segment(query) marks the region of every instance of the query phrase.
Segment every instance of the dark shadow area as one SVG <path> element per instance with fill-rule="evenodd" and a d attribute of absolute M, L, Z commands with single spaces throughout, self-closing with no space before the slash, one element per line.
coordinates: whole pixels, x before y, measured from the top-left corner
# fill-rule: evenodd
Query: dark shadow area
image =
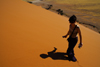
<path fill-rule="evenodd" d="M 45 8 L 48 10 L 52 8 L 54 6 L 52 5 L 48 5 L 48 8 Z"/>
<path fill-rule="evenodd" d="M 58 13 L 58 14 L 63 15 L 63 13 L 64 15 L 63 10 L 59 9 L 55 11 L 59 12 Z"/>
<path fill-rule="evenodd" d="M 54 60 L 67 60 L 71 61 L 68 56 L 67 53 L 61 52 L 56 52 L 57 48 L 54 48 L 54 50 L 49 52 L 46 53 L 48 54 L 40 54 L 40 57 L 44 59 L 48 58 L 49 57 L 53 59 Z"/>
<path fill-rule="evenodd" d="M 49 54 L 41 54 L 40 57 L 44 59 L 49 57 L 53 59 L 54 60 L 68 60 L 68 57 L 65 56 L 65 53 L 59 52 L 54 53 L 50 52 L 47 53 Z"/>
<path fill-rule="evenodd" d="M 33 3 L 31 1 L 26 1 L 31 4 Z"/>

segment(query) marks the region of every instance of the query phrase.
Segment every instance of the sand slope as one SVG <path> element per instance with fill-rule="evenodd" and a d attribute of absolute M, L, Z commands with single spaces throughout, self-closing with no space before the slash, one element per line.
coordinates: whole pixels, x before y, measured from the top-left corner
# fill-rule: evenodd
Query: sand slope
<path fill-rule="evenodd" d="M 100 34 L 97 33 L 91 30 L 80 25 L 81 31 L 82 29 L 83 42 L 84 46 L 80 49 L 76 47 L 78 47 L 78 44 L 75 48 L 75 55 L 79 62 L 79 63 L 66 60 L 53 60 L 53 59 L 49 57 L 45 59 L 41 58 L 40 55 L 43 54 L 47 54 L 47 52 L 51 51 L 55 48 L 52 47 L 56 47 L 58 49 L 57 52 L 66 52 L 68 43 L 65 38 L 64 40 L 61 36 L 65 35 L 68 29 L 68 24 L 69 26 L 68 19 L 68 18 L 61 16 L 47 10 L 46 10 L 39 6 L 36 6 L 20 0 L 3 0 L 5 1 L 0 1 L 0 67 L 79 67 L 80 65 L 83 67 L 100 67 L 100 62 L 99 64 L 100 58 L 100 53 L 99 55 L 100 49 Z"/>

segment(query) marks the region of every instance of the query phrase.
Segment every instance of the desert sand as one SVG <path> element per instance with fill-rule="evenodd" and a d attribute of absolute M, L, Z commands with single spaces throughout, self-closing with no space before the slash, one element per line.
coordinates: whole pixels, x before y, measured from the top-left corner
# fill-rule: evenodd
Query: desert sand
<path fill-rule="evenodd" d="M 85 0 L 78 1 L 80 0 L 70 0 L 72 1 L 68 0 L 41 0 L 43 1 L 39 0 L 41 1 L 37 0 L 31 1 L 33 0 L 29 1 L 33 4 L 37 5 L 38 6 L 42 6 L 42 7 L 47 9 L 49 6 L 50 5 L 52 5 L 51 9 L 48 9 L 53 12 L 58 13 L 56 10 L 60 9 L 63 10 L 63 15 L 66 15 L 64 16 L 69 17 L 74 14 L 75 16 L 76 14 L 77 18 L 78 23 L 79 23 L 85 26 L 85 27 L 89 27 L 88 28 L 93 30 L 99 33 L 100 33 L 100 22 L 99 24 L 100 20 L 99 17 L 100 19 L 100 8 L 99 10 L 100 5 L 98 0 L 97 0 L 94 2 L 89 0 L 83 1 Z M 83 4 L 84 2 L 84 6 Z M 88 6 L 87 4 L 88 2 Z"/>
<path fill-rule="evenodd" d="M 66 34 L 68 30 L 69 26 L 68 18 L 64 17 L 52 12 L 42 8 L 42 7 L 31 4 L 28 3 L 21 0 L 3 0 L 1 1 L 0 2 L 0 67 L 100 67 L 100 53 L 99 55 L 100 49 L 100 34 L 89 29 L 77 23 L 79 25 L 82 32 L 83 46 L 83 47 L 79 49 L 78 46 L 79 41 L 74 49 L 75 51 L 75 57 L 77 58 L 78 62 L 71 62 L 73 61 L 59 59 L 55 60 L 50 57 L 44 59 L 39 56 L 42 54 L 47 54 L 47 52 L 52 51 L 56 46 L 57 50 L 56 52 L 66 52 L 67 48 L 68 48 L 68 44 L 67 40 L 62 38 L 62 36 Z"/>

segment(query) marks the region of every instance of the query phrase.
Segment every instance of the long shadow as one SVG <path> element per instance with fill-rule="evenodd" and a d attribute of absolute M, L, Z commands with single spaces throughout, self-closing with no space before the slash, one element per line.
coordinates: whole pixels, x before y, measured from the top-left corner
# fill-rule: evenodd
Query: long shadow
<path fill-rule="evenodd" d="M 58 49 L 56 48 L 54 48 L 54 50 L 50 52 L 47 52 L 47 54 L 40 54 L 40 57 L 44 59 L 48 58 L 49 57 L 53 59 L 54 60 L 69 60 L 70 61 L 66 53 L 60 52 L 54 52 Z"/>

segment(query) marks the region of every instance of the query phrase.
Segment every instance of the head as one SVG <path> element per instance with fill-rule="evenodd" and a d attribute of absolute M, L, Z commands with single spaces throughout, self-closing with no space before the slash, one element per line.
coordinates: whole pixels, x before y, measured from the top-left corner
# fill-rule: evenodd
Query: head
<path fill-rule="evenodd" d="M 77 19 L 75 15 L 72 15 L 69 19 L 70 24 L 71 23 L 75 23 Z"/>

